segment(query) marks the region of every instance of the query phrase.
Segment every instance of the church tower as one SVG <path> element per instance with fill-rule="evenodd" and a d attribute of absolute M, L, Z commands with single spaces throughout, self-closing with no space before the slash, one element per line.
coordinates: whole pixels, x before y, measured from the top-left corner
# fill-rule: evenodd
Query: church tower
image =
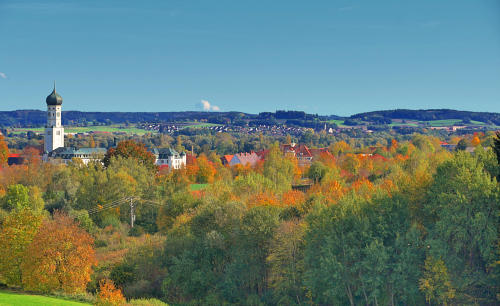
<path fill-rule="evenodd" d="M 56 92 L 55 81 L 54 83 L 54 88 L 51 94 L 46 98 L 47 108 L 47 123 L 45 128 L 44 151 L 48 153 L 60 147 L 64 147 L 64 129 L 61 123 L 61 111 L 63 98 Z"/>

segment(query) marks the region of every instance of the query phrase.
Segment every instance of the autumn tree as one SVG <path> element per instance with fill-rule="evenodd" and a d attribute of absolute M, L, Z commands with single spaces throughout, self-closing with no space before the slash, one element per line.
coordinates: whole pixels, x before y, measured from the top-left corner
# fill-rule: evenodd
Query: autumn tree
<path fill-rule="evenodd" d="M 345 142 L 346 141 L 341 140 L 332 145 L 331 145 L 329 149 L 332 154 L 337 157 L 351 150 L 351 149 L 350 145 Z"/>
<path fill-rule="evenodd" d="M 197 162 L 198 170 L 196 176 L 196 181 L 199 183 L 212 183 L 214 179 L 215 173 L 216 171 L 214 166 L 213 165 L 204 154 L 202 154 L 197 158 Z"/>
<path fill-rule="evenodd" d="M 435 259 L 431 256 L 426 259 L 424 269 L 424 275 L 419 281 L 419 288 L 425 295 L 427 303 L 438 303 L 444 305 L 455 297 L 455 290 L 452 286 L 447 268 L 441 259 Z"/>
<path fill-rule="evenodd" d="M 6 142 L 4 136 L 0 134 L 0 167 L 7 165 L 9 150 Z"/>
<path fill-rule="evenodd" d="M 23 277 L 22 282 L 24 289 L 40 292 L 48 292 L 59 290 L 70 293 L 80 292 L 84 292 L 87 284 L 90 280 L 90 276 L 93 268 L 97 263 L 93 246 L 93 238 L 68 216 L 59 212 L 55 212 L 53 218 L 45 220 L 24 254 L 21 268 Z"/>
<path fill-rule="evenodd" d="M 21 286 L 24 281 L 23 272 L 21 267 L 25 254 L 34 255 L 26 250 L 34 238 L 42 222 L 43 216 L 26 207 L 22 207 L 19 209 L 13 209 L 2 221 L 0 229 L 0 279 L 6 284 L 10 286 Z"/>
<path fill-rule="evenodd" d="M 481 141 L 479 137 L 478 136 L 474 136 L 471 141 L 471 145 L 475 147 L 479 145 L 480 145 Z"/>
<path fill-rule="evenodd" d="M 101 306 L 114 306 L 125 305 L 126 300 L 122 293 L 121 289 L 116 288 L 112 280 L 108 279 L 102 279 L 99 283 L 99 292 L 96 305 Z"/>
<path fill-rule="evenodd" d="M 110 163 L 112 157 L 120 156 L 124 158 L 132 158 L 137 160 L 151 169 L 156 169 L 155 162 L 155 157 L 152 153 L 148 151 L 144 144 L 136 142 L 133 140 L 126 140 L 119 142 L 116 148 L 110 148 L 106 154 L 103 161 L 106 168 Z"/>

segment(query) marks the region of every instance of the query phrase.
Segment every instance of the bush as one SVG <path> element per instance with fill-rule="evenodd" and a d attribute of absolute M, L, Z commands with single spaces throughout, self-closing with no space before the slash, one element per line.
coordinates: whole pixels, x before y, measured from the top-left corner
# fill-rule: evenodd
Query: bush
<path fill-rule="evenodd" d="M 138 237 L 144 234 L 144 229 L 140 226 L 135 226 L 129 230 L 129 236 Z"/>
<path fill-rule="evenodd" d="M 128 305 L 135 306 L 147 306 L 163 306 L 168 305 L 160 300 L 152 298 L 148 299 L 133 299 L 128 302 Z"/>

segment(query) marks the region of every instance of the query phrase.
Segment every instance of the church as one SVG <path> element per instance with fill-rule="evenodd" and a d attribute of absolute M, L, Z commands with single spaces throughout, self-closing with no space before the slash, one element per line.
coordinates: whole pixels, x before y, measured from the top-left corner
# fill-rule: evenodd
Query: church
<path fill-rule="evenodd" d="M 52 93 L 48 95 L 46 99 L 47 109 L 47 122 L 44 134 L 44 149 L 43 160 L 55 163 L 62 163 L 66 164 L 70 162 L 75 158 L 78 158 L 82 160 L 84 164 L 94 160 L 101 160 L 107 151 L 105 148 L 81 148 L 65 147 L 64 140 L 64 128 L 62 125 L 62 104 L 63 100 L 61 96 L 57 93 L 55 83 Z"/>
<path fill-rule="evenodd" d="M 107 148 L 85 148 L 65 147 L 64 140 L 64 128 L 62 125 L 62 104 L 63 100 L 60 94 L 57 93 L 55 83 L 53 90 L 46 98 L 47 110 L 47 122 L 44 134 L 44 149 L 43 160 L 54 163 L 60 163 L 67 164 L 75 158 L 81 159 L 84 164 L 88 164 L 91 161 L 101 161 L 107 152 Z M 156 159 L 155 164 L 161 168 L 166 167 L 170 170 L 183 168 L 186 164 L 186 152 L 179 153 L 172 149 L 166 148 L 155 148 L 151 150 Z"/>

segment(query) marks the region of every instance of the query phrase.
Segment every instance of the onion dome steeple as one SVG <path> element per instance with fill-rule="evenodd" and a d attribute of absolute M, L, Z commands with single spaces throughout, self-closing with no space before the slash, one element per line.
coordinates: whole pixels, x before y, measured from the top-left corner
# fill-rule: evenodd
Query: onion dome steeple
<path fill-rule="evenodd" d="M 47 105 L 62 105 L 63 100 L 62 98 L 56 91 L 55 80 L 54 82 L 54 88 L 52 92 L 48 97 L 47 95 L 46 101 Z"/>

